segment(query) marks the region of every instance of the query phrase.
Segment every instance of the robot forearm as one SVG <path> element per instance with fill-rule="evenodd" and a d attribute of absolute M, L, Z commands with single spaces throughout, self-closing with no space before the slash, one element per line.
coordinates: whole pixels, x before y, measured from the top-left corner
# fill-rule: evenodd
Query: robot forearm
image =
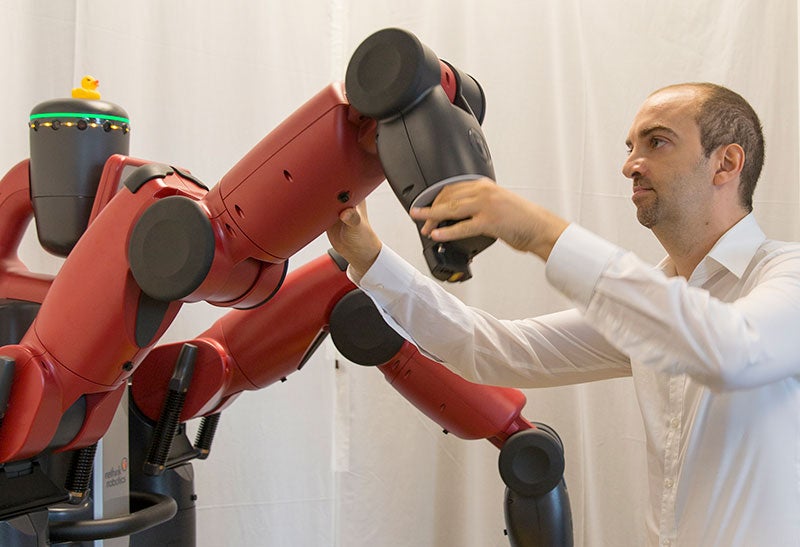
<path fill-rule="evenodd" d="M 181 418 L 185 420 L 221 410 L 221 406 L 242 391 L 260 389 L 285 378 L 302 366 L 328 331 L 337 347 L 348 359 L 363 365 L 377 365 L 390 384 L 416 407 L 449 432 L 463 439 L 488 439 L 499 448 L 515 432 L 533 427 L 520 413 L 527 399 L 520 390 L 471 383 L 422 355 L 415 347 L 401 338 L 383 321 L 369 298 L 351 283 L 344 272 L 347 265 L 333 251 L 293 271 L 269 304 L 255 309 L 229 312 L 190 343 L 199 347 L 197 364 Z M 183 343 L 155 347 L 135 372 L 133 386 L 134 401 L 152 419 L 157 419 L 173 365 Z"/>
<path fill-rule="evenodd" d="M 333 253 L 323 256 L 292 272 L 268 306 L 246 311 L 231 311 L 189 344 L 198 348 L 198 356 L 180 420 L 217 414 L 242 391 L 259 389 L 279 381 L 300 368 L 328 332 L 339 351 L 349 360 L 365 366 L 375 366 L 403 397 L 446 431 L 464 439 L 486 439 L 500 449 L 499 470 L 507 488 L 506 499 L 507 533 L 513 547 L 530 547 L 536 545 L 572 545 L 569 501 L 562 477 L 564 468 L 563 447 L 557 433 L 545 425 L 530 422 L 521 415 L 527 398 L 520 390 L 471 383 L 422 355 L 418 349 L 395 333 L 383 320 L 371 300 L 347 280 L 344 263 Z M 156 347 L 135 372 L 132 391 L 134 404 L 153 422 L 158 419 L 167 394 L 171 371 L 184 343 Z"/>
<path fill-rule="evenodd" d="M 190 343 L 198 347 L 197 362 L 181 416 L 183 420 L 218 412 L 227 406 L 241 391 L 263 389 L 300 369 L 327 333 L 330 313 L 342 296 L 355 289 L 344 272 L 344 263 L 334 254 L 326 254 L 293 271 L 267 305 L 250 310 L 235 310 L 228 313 Z M 132 392 L 135 404 L 152 420 L 158 419 L 172 368 L 184 342 L 155 347 L 134 374 Z"/>

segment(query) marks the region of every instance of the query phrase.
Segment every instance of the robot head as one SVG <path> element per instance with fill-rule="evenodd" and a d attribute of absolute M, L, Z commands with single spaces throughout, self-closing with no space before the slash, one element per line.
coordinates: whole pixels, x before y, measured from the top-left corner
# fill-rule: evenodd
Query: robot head
<path fill-rule="evenodd" d="M 64 98 L 43 102 L 33 108 L 30 117 L 30 180 L 31 198 L 39 241 L 43 248 L 53 254 L 63 257 L 67 256 L 87 227 L 104 165 L 112 154 L 128 155 L 129 149 L 130 124 L 127 113 L 119 106 L 101 100 Z"/>

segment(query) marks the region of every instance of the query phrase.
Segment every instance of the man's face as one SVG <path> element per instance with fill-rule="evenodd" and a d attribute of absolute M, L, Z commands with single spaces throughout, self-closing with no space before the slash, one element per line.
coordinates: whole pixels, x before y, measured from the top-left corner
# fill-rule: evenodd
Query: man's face
<path fill-rule="evenodd" d="M 659 92 L 648 98 L 637 113 L 629 133 L 627 143 L 629 154 L 623 166 L 623 174 L 634 182 L 632 200 L 637 208 L 637 217 L 640 223 L 646 227 L 678 228 L 689 220 L 698 220 L 697 215 L 706 215 L 711 202 L 713 172 L 701 146 L 699 128 L 695 120 L 695 103 L 698 93 L 690 88 L 678 88 Z"/>

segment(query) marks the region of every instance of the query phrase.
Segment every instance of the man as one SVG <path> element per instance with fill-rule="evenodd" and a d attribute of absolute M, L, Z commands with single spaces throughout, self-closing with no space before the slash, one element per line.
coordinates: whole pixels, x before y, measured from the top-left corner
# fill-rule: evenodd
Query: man
<path fill-rule="evenodd" d="M 800 346 L 795 340 L 800 330 L 800 245 L 767 240 L 751 215 L 753 191 L 763 163 L 763 139 L 759 120 L 745 100 L 730 90 L 711 84 L 681 84 L 656 91 L 641 105 L 630 130 L 623 174 L 631 180 L 638 221 L 652 230 L 669 255 L 655 270 L 632 254 L 486 180 L 454 184 L 444 189 L 430 207 L 411 211 L 413 218 L 425 221 L 422 233 L 440 242 L 484 233 L 546 260 L 547 280 L 574 302 L 574 310 L 531 319 L 507 321 L 468 307 L 398 258 L 369 227 L 363 209 L 347 209 L 327 234 L 335 248 L 350 262 L 350 275 L 407 336 L 427 353 L 473 381 L 526 387 L 556 385 L 632 375 L 646 430 L 650 500 L 646 534 L 651 545 L 722 546 L 800 545 Z M 446 219 L 467 219 L 442 229 L 436 226 Z"/>

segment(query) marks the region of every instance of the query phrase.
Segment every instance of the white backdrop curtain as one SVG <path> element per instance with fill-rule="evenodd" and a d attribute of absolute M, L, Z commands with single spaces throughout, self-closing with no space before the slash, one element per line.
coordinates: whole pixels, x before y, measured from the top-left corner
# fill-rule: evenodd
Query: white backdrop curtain
<path fill-rule="evenodd" d="M 87 73 L 100 79 L 103 98 L 125 107 L 132 119 L 131 156 L 184 166 L 210 185 L 280 121 L 330 81 L 342 79 L 349 56 L 361 40 L 381 27 L 396 26 L 413 31 L 438 54 L 479 78 L 489 104 L 484 126 L 500 183 L 655 262 L 663 255 L 651 234 L 636 223 L 629 183 L 620 173 L 627 130 L 639 103 L 655 88 L 680 81 L 712 81 L 732 87 L 748 98 L 763 119 L 768 157 L 755 199 L 756 215 L 770 237 L 799 240 L 797 6 L 794 0 L 637 0 L 507 0 L 500 2 L 457 0 L 378 2 L 371 0 L 218 1 L 0 0 L 0 71 L 3 75 L 0 172 L 28 156 L 27 116 L 34 104 L 65 95 Z M 502 512 L 503 485 L 497 473 L 497 450 L 487 442 L 461 440 L 443 432 L 390 388 L 380 373 L 345 362 L 327 342 L 304 368 L 286 382 L 244 395 L 223 415 L 211 459 L 196 464 L 199 546 L 481 547 L 506 545 Z M 527 392 L 526 418 L 551 424 L 563 437 L 577 546 L 641 546 L 646 492 L 643 432 L 629 379 L 594 384 Z M 475 258 L 473 281 L 448 288 L 469 303 L 510 319 L 562 309 L 566 304 L 544 281 L 542 264 L 499 243 Z M 425 268 L 414 227 L 385 183 L 368 198 L 373 223 L 387 243 L 421 268 Z M 186 306 L 164 340 L 191 339 L 225 312 L 200 303 Z M 60 261 L 46 256 L 30 233 L 20 254 L 33 270 L 56 271 Z M 292 269 L 323 253 L 328 245 L 324 235 L 290 260 Z"/>

